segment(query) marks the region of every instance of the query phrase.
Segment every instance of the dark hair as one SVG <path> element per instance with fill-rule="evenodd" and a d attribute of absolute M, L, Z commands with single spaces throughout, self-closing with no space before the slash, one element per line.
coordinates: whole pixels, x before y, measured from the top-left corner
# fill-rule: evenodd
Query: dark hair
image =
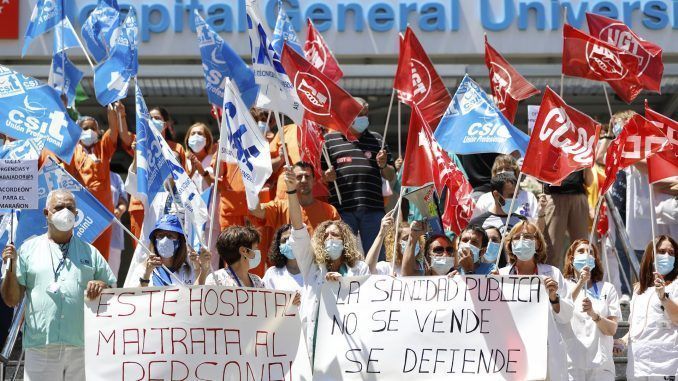
<path fill-rule="evenodd" d="M 268 255 L 270 261 L 275 267 L 280 268 L 285 267 L 287 263 L 288 258 L 280 252 L 280 247 L 282 234 L 287 231 L 291 230 L 292 226 L 289 224 L 284 224 L 275 232 L 273 241 L 270 247 Z"/>
<path fill-rule="evenodd" d="M 182 265 L 186 262 L 188 255 L 188 251 L 185 236 L 182 234 L 177 233 L 179 237 L 179 246 L 176 253 L 173 257 L 174 260 L 171 268 L 169 269 L 175 272 L 180 269 Z M 159 254 L 155 245 L 156 238 L 157 232 L 164 230 L 158 229 L 153 231 L 150 235 L 150 245 L 149 249 L 158 256 Z"/>
<path fill-rule="evenodd" d="M 511 173 L 499 173 L 491 178 L 490 183 L 490 187 L 491 191 L 497 191 L 501 195 L 503 192 L 504 187 L 507 183 L 515 185 L 517 184 L 517 180 L 515 176 Z"/>
<path fill-rule="evenodd" d="M 596 245 L 591 245 L 587 239 L 578 239 L 573 242 L 568 249 L 565 255 L 565 264 L 563 270 L 563 276 L 567 279 L 575 279 L 575 270 L 573 264 L 576 248 L 582 244 L 592 247 L 592 252 L 595 262 L 595 266 L 593 270 L 591 270 L 591 281 L 603 281 L 604 271 L 598 249 Z"/>
<path fill-rule="evenodd" d="M 459 236 L 461 241 L 461 236 L 467 231 L 471 231 L 474 233 L 480 234 L 481 236 L 481 242 L 482 246 L 478 249 L 481 249 L 487 246 L 489 242 L 489 238 L 485 230 L 481 226 L 477 225 L 469 225 L 463 230 Z"/>
<path fill-rule="evenodd" d="M 654 283 L 654 260 L 653 243 L 656 250 L 665 241 L 669 241 L 673 247 L 674 251 L 674 254 L 678 253 L 678 245 L 674 239 L 666 235 L 660 235 L 654 240 L 648 243 L 645 250 L 641 261 L 638 286 L 639 286 L 638 294 L 643 294 L 649 287 L 653 287 Z M 678 262 L 675 262 L 672 271 L 663 277 L 665 281 L 672 282 L 678 275 Z"/>
<path fill-rule="evenodd" d="M 238 248 L 242 247 L 251 248 L 254 243 L 258 243 L 260 240 L 260 235 L 257 230 L 250 226 L 241 226 L 235 225 L 228 227 L 221 232 L 216 243 L 216 247 L 221 260 L 227 264 L 231 265 L 241 259 L 241 255 Z"/>
<path fill-rule="evenodd" d="M 438 233 L 439 234 L 432 234 L 426 238 L 424 245 L 424 256 L 427 260 L 428 259 L 430 258 L 429 251 L 431 244 L 436 240 L 440 238 L 442 238 L 446 240 L 451 246 L 453 246 L 453 242 L 447 235 Z"/>
<path fill-rule="evenodd" d="M 293 167 L 297 167 L 304 170 L 310 170 L 312 176 L 315 176 L 314 170 L 314 166 L 311 164 L 307 162 L 303 161 L 299 161 L 295 163 Z"/>

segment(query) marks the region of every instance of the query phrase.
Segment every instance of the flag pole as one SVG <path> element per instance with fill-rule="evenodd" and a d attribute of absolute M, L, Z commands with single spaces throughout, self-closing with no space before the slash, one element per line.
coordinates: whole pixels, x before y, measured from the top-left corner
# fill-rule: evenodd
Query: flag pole
<path fill-rule="evenodd" d="M 73 33 L 88 62 L 93 72 L 94 72 L 95 68 L 95 65 L 94 65 L 92 60 L 89 55 L 89 54 L 85 48 L 79 37 L 77 33 Z M 63 34 L 62 37 L 63 39 Z"/>
<path fill-rule="evenodd" d="M 559 95 L 561 99 L 563 98 L 564 90 L 564 81 L 565 75 L 561 73 L 560 84 L 560 93 Z"/>
<path fill-rule="evenodd" d="M 402 102 L 398 101 L 397 106 L 397 118 L 398 116 L 397 123 L 397 127 L 398 149 L 398 157 L 402 159 L 402 146 L 401 141 L 402 143 L 401 130 L 402 122 L 401 107 L 401 103 Z M 385 136 L 383 138 L 385 141 Z"/>
<path fill-rule="evenodd" d="M 10 222 L 9 238 L 8 242 L 13 245 L 14 243 L 14 219 L 15 209 L 13 208 L 11 209 Z M 7 270 L 8 272 L 12 272 L 12 262 L 11 258 L 10 258 L 7 263 Z"/>
<path fill-rule="evenodd" d="M 328 165 L 328 168 L 331 170 L 333 167 L 331 163 L 329 155 L 326 147 L 324 142 L 323 141 L 322 148 L 322 152 Z M 342 204 L 342 199 L 337 182 L 333 180 L 333 182 L 339 203 L 341 206 Z"/>
<path fill-rule="evenodd" d="M 280 137 L 280 142 L 282 147 L 283 153 L 284 158 L 286 166 L 289 167 L 290 166 L 290 162 L 284 137 L 285 133 L 283 123 L 282 125 L 281 119 L 282 119 L 278 112 L 273 112 L 276 122 L 278 126 L 278 133 Z"/>
<path fill-rule="evenodd" d="M 392 92 L 386 117 L 384 132 L 382 139 L 381 150 L 383 150 L 385 146 L 386 136 L 390 120 L 390 117 L 394 99 L 396 91 L 395 89 L 392 89 Z"/>
<path fill-rule="evenodd" d="M 211 252 L 212 244 L 215 211 L 216 205 L 217 195 L 219 191 L 218 187 L 221 176 L 221 140 L 225 137 L 221 129 L 222 124 L 217 112 L 217 108 L 214 106 L 212 106 L 213 111 L 218 127 L 220 134 L 220 139 L 219 146 L 217 152 L 216 165 L 215 180 L 212 191 L 209 211 L 210 215 L 209 217 L 210 219 L 208 235 L 208 243 L 207 241 L 208 248 Z"/>
<path fill-rule="evenodd" d="M 403 195 L 402 188 L 404 187 L 401 187 L 398 200 L 395 206 L 396 210 L 394 214 L 396 218 L 394 226 L 393 252 L 391 262 L 392 276 L 396 276 L 396 267 L 395 267 L 397 252 L 397 248 L 400 244 L 399 237 L 399 226 L 401 218 L 401 204 Z"/>
<path fill-rule="evenodd" d="M 504 246 L 504 239 L 506 235 L 510 221 L 511 215 L 512 217 L 514 205 L 520 188 L 521 179 L 523 175 L 522 170 L 518 176 L 514 192 L 513 197 L 511 201 L 509 213 L 507 214 L 507 218 L 504 227 L 504 233 L 499 232 L 502 236 L 502 243 L 500 246 L 496 261 L 495 262 L 495 269 L 498 270 L 499 268 L 499 263 Z"/>
<path fill-rule="evenodd" d="M 613 114 L 609 97 L 605 83 L 602 83 L 602 85 L 604 92 L 605 97 L 608 110 L 611 118 L 612 118 Z"/>
<path fill-rule="evenodd" d="M 656 216 L 653 187 L 653 184 L 648 181 L 649 189 L 650 212 L 651 220 L 652 244 L 653 256 L 654 260 L 653 261 L 655 272 L 657 272 L 657 259 L 656 246 L 657 246 L 655 242 L 656 234 L 655 226 L 656 222 Z"/>

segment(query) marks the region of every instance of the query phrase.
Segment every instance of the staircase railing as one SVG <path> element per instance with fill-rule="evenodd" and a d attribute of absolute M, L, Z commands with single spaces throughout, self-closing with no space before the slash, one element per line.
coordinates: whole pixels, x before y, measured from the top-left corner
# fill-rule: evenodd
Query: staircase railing
<path fill-rule="evenodd" d="M 0 352 L 0 380 L 4 380 L 5 369 L 7 369 L 10 364 L 11 356 L 16 344 L 20 330 L 23 324 L 26 301 L 26 297 L 25 296 L 17 307 L 16 307 L 11 326 L 6 340 Z M 15 381 L 16 379 L 23 360 L 23 349 L 21 355 L 16 364 L 13 375 L 10 379 L 10 381 Z"/>

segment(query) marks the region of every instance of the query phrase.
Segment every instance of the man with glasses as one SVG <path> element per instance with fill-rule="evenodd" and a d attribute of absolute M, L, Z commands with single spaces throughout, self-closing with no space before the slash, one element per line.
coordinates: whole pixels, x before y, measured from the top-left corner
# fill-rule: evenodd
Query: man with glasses
<path fill-rule="evenodd" d="M 504 172 L 493 176 L 490 183 L 491 191 L 495 203 L 486 212 L 472 218 L 468 225 L 474 225 L 481 226 L 483 229 L 496 228 L 503 233 L 511 206 L 512 200 L 517 182 L 515 175 L 511 173 Z M 508 227 L 509 231 L 519 222 L 526 218 L 514 211 L 521 206 L 515 201 Z"/>

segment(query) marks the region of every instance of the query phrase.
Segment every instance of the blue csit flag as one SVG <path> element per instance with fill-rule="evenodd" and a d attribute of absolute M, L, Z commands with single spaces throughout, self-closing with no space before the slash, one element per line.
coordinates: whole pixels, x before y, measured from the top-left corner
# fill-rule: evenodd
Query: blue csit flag
<path fill-rule="evenodd" d="M 83 77 L 83 72 L 78 69 L 68 58 L 65 52 L 61 51 L 54 54 L 49 76 L 48 83 L 51 86 L 59 93 L 66 96 L 68 105 L 70 107 L 74 106 L 76 95 L 76 91 L 78 84 Z"/>
<path fill-rule="evenodd" d="M 55 54 L 62 51 L 73 48 L 76 48 L 80 46 L 78 40 L 77 35 L 71 23 L 68 18 L 64 18 L 54 29 L 54 43 L 53 50 Z"/>
<path fill-rule="evenodd" d="M 22 57 L 24 56 L 32 40 L 55 27 L 61 20 L 65 18 L 65 13 L 63 7 L 63 0 L 38 0 L 33 10 L 24 38 L 24 44 L 22 50 Z"/>
<path fill-rule="evenodd" d="M 15 241 L 17 248 L 27 239 L 47 232 L 47 222 L 43 212 L 46 205 L 47 196 L 51 190 L 64 188 L 69 190 L 73 193 L 76 203 L 77 211 L 74 234 L 86 242 L 91 243 L 109 226 L 115 216 L 107 209 L 84 187 L 60 166 L 50 159 L 40 169 L 38 173 L 38 184 L 39 206 L 38 210 L 22 210 L 18 218 Z"/>
<path fill-rule="evenodd" d="M 218 107 L 222 107 L 224 92 L 224 79 L 229 78 L 235 82 L 241 93 L 246 106 L 250 107 L 254 104 L 260 87 L 255 83 L 254 73 L 240 57 L 204 20 L 196 10 L 195 12 L 195 21 L 196 29 L 206 83 L 206 89 L 209 102 Z"/>
<path fill-rule="evenodd" d="M 16 140 L 0 146 L 0 159 L 19 160 L 39 160 L 41 152 L 45 144 L 45 139 L 26 139 L 24 140 Z"/>
<path fill-rule="evenodd" d="M 81 128 L 70 118 L 57 92 L 46 84 L 17 72 L 5 66 L 0 65 L 0 132 L 16 139 L 25 139 L 36 138 L 45 140 L 45 146 L 66 162 L 70 163 L 75 146 L 78 142 L 82 132 Z"/>
<path fill-rule="evenodd" d="M 95 93 L 97 100 L 101 105 L 105 106 L 126 97 L 130 80 L 137 75 L 138 69 L 138 25 L 134 8 L 130 8 L 129 12 L 123 23 L 118 29 L 117 36 L 111 50 L 109 57 L 95 68 L 94 77 L 94 81 Z"/>
<path fill-rule="evenodd" d="M 496 153 L 509 154 L 517 150 L 524 156 L 530 137 L 512 125 L 497 108 L 480 86 L 467 75 L 463 79 L 436 130 L 434 136 L 442 148 L 449 152 L 460 155 L 495 152 Z"/>
<path fill-rule="evenodd" d="M 119 8 L 115 0 L 99 0 L 96 7 L 90 14 L 83 24 L 81 31 L 83 40 L 89 51 L 98 63 L 108 56 L 114 41 L 113 42 L 114 33 L 120 24 L 120 15 Z"/>
<path fill-rule="evenodd" d="M 286 43 L 293 49 L 302 56 L 304 56 L 304 52 L 294 29 L 284 9 L 282 2 L 280 0 L 278 4 L 279 7 L 277 19 L 272 38 L 271 44 L 278 55 L 281 56 L 282 54 L 283 45 Z"/>

